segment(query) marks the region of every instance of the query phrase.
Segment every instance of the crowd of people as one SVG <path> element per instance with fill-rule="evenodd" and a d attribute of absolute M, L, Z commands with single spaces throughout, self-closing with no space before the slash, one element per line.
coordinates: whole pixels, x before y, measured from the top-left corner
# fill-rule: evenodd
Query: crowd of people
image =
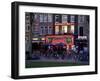
<path fill-rule="evenodd" d="M 88 47 L 83 47 L 83 49 L 78 46 L 75 46 L 71 49 L 67 49 L 67 46 L 65 44 L 61 44 L 61 43 L 53 45 L 51 44 L 36 43 L 33 43 L 32 48 L 32 52 L 31 56 L 32 54 L 31 58 L 34 60 L 41 59 L 41 57 L 43 57 L 47 59 L 53 59 L 51 58 L 56 59 L 63 59 L 61 60 L 66 59 L 82 60 L 86 60 L 85 61 L 89 60 L 89 54 Z"/>
<path fill-rule="evenodd" d="M 62 44 L 53 45 L 51 44 L 46 44 L 40 43 L 38 44 L 34 43 L 33 48 L 33 54 L 38 54 L 39 56 L 52 57 L 57 57 L 58 56 L 63 58 L 66 53 L 67 53 L 67 49 L 66 45 Z"/>

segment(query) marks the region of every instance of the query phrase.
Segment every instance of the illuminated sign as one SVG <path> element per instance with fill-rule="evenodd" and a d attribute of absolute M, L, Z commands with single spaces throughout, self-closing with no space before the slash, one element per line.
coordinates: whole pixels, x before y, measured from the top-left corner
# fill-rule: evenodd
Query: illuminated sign
<path fill-rule="evenodd" d="M 65 44 L 66 42 L 65 43 L 65 38 L 53 38 L 52 43 L 52 44 L 63 43 Z"/>
<path fill-rule="evenodd" d="M 74 36 L 72 35 L 53 35 L 55 36 L 51 35 L 53 36 L 46 36 L 46 42 L 49 43 L 55 44 L 62 43 L 66 45 L 73 45 L 74 43 Z"/>

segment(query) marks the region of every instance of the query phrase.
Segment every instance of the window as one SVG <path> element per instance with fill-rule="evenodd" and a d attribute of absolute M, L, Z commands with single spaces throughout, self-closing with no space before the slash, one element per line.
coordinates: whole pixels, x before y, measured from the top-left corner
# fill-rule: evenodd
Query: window
<path fill-rule="evenodd" d="M 71 16 L 71 22 L 75 22 L 75 16 Z"/>
<path fill-rule="evenodd" d="M 71 33 L 75 34 L 74 33 L 74 25 L 71 25 Z"/>
<path fill-rule="evenodd" d="M 26 20 L 29 20 L 31 18 L 28 16 L 26 16 Z"/>
<path fill-rule="evenodd" d="M 48 27 L 48 33 L 51 34 L 52 34 L 52 28 L 50 27 Z"/>
<path fill-rule="evenodd" d="M 40 14 L 40 22 L 43 22 L 43 14 Z"/>
<path fill-rule="evenodd" d="M 40 27 L 40 35 L 43 35 L 43 27 Z"/>
<path fill-rule="evenodd" d="M 55 18 L 55 22 L 59 22 L 60 18 L 59 15 L 56 15 Z"/>
<path fill-rule="evenodd" d="M 30 25 L 28 23 L 26 26 L 26 31 L 28 32 L 30 29 Z"/>
<path fill-rule="evenodd" d="M 34 19 L 37 19 L 38 15 L 36 14 L 34 14 Z"/>
<path fill-rule="evenodd" d="M 62 29 L 63 33 L 67 33 L 67 26 L 62 26 Z"/>
<path fill-rule="evenodd" d="M 67 33 L 71 33 L 71 26 L 68 26 L 67 29 Z"/>
<path fill-rule="evenodd" d="M 42 27 L 42 34 L 40 35 L 43 35 L 44 31 Z"/>
<path fill-rule="evenodd" d="M 38 40 L 38 38 L 33 38 L 33 40 Z"/>
<path fill-rule="evenodd" d="M 48 22 L 52 22 L 52 15 L 50 14 L 48 14 Z"/>
<path fill-rule="evenodd" d="M 89 24 L 89 16 L 86 16 L 86 20 Z"/>
<path fill-rule="evenodd" d="M 55 26 L 55 34 L 59 34 L 59 26 Z"/>
<path fill-rule="evenodd" d="M 43 35 L 45 35 L 46 34 L 45 27 L 43 27 Z"/>
<path fill-rule="evenodd" d="M 26 42 L 30 39 L 29 38 L 27 35 L 25 38 Z"/>
<path fill-rule="evenodd" d="M 62 15 L 62 22 L 67 22 L 67 15 Z"/>
<path fill-rule="evenodd" d="M 79 35 L 82 36 L 83 36 L 83 27 L 79 27 Z"/>
<path fill-rule="evenodd" d="M 46 26 L 45 29 L 46 34 L 48 34 L 48 28 Z"/>
<path fill-rule="evenodd" d="M 27 26 L 27 30 L 29 31 L 30 30 L 30 26 Z"/>
<path fill-rule="evenodd" d="M 44 22 L 47 22 L 48 15 L 46 14 L 44 14 Z"/>
<path fill-rule="evenodd" d="M 41 40 L 45 40 L 45 38 L 41 38 Z"/>
<path fill-rule="evenodd" d="M 34 15 L 32 15 L 32 20 L 36 19 L 33 17 L 38 16 L 36 14 Z"/>
<path fill-rule="evenodd" d="M 79 18 L 79 22 L 84 22 L 84 16 L 80 16 Z"/>
<path fill-rule="evenodd" d="M 50 14 L 40 14 L 40 22 L 52 22 L 52 15 Z"/>

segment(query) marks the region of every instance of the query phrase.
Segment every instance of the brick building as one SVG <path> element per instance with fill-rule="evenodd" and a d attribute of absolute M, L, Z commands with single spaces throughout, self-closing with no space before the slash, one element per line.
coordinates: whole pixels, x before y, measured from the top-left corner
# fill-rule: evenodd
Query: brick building
<path fill-rule="evenodd" d="M 46 41 L 45 37 L 47 36 L 60 35 L 60 36 L 63 35 L 61 36 L 66 35 L 73 35 L 74 37 L 74 45 L 75 43 L 75 39 L 77 39 L 79 35 L 80 36 L 87 36 L 87 40 L 89 40 L 89 16 L 81 15 L 76 15 L 62 14 L 58 14 L 42 13 L 31 13 L 27 12 L 25 16 L 25 35 L 26 41 L 25 39 L 26 47 L 26 51 L 30 51 L 31 46 L 32 48 L 32 43 L 46 42 L 44 41 Z"/>

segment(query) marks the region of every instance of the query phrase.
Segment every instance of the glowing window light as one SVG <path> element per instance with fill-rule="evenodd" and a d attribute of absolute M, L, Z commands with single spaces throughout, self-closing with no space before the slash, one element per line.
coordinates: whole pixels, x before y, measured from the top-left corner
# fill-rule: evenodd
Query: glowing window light
<path fill-rule="evenodd" d="M 33 40 L 38 40 L 38 38 L 33 38 Z"/>
<path fill-rule="evenodd" d="M 71 33 L 74 33 L 74 25 L 71 25 Z"/>
<path fill-rule="evenodd" d="M 45 38 L 41 38 L 41 40 L 45 40 Z"/>
<path fill-rule="evenodd" d="M 65 33 L 67 33 L 67 26 L 62 26 L 64 34 Z"/>
<path fill-rule="evenodd" d="M 59 26 L 55 26 L 55 33 L 58 34 L 59 32 Z"/>

